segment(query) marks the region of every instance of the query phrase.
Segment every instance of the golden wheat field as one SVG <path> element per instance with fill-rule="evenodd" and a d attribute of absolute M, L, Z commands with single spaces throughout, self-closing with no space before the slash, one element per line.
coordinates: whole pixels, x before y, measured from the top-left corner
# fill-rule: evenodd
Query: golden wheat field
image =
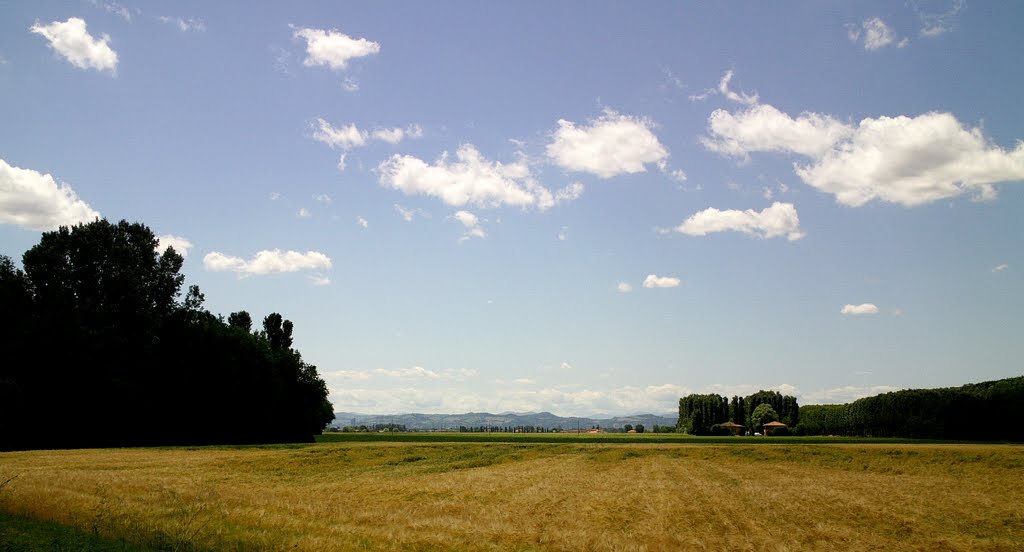
<path fill-rule="evenodd" d="M 839 444 L 449 443 L 340 443 L 285 447 L 136 449 L 14 452 L 0 454 L 0 481 L 11 480 L 0 492 L 0 511 L 28 518 L 52 520 L 104 536 L 168 549 L 321 550 L 910 550 L 1024 550 L 1024 446 L 998 445 Z"/>

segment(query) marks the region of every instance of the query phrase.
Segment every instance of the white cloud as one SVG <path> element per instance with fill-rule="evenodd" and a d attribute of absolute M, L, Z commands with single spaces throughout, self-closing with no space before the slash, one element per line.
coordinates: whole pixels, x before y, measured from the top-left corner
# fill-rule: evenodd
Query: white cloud
<path fill-rule="evenodd" d="M 329 270 L 332 266 L 331 259 L 321 252 L 313 251 L 308 251 L 304 253 L 290 250 L 286 251 L 275 249 L 273 250 L 263 250 L 256 253 L 254 257 L 248 260 L 239 257 L 231 256 L 218 252 L 212 252 L 206 255 L 203 260 L 204 268 L 209 271 L 216 272 L 235 272 L 242 275 L 296 272 L 302 270 Z"/>
<path fill-rule="evenodd" d="M 368 222 L 365 218 L 361 216 L 357 216 L 356 221 L 357 225 L 365 229 L 369 226 Z"/>
<path fill-rule="evenodd" d="M 876 17 L 864 21 L 862 25 L 864 30 L 864 47 L 868 50 L 876 50 L 890 44 L 894 41 L 893 31 L 884 21 Z"/>
<path fill-rule="evenodd" d="M 375 139 L 387 142 L 391 144 L 398 144 L 404 137 L 417 138 L 423 137 L 423 129 L 418 125 L 412 125 L 404 129 L 396 127 L 389 129 L 381 129 L 375 130 L 371 135 Z"/>
<path fill-rule="evenodd" d="M 454 213 L 454 218 L 460 222 L 466 229 L 465 234 L 458 240 L 461 242 L 474 238 L 485 238 L 486 234 L 480 225 L 480 221 L 476 215 L 465 210 L 461 210 Z"/>
<path fill-rule="evenodd" d="M 743 210 L 721 210 L 714 208 L 709 208 L 694 214 L 674 229 L 674 231 L 693 236 L 704 236 L 710 233 L 729 231 L 736 231 L 762 238 L 770 238 L 784 236 L 791 241 L 800 240 L 805 234 L 801 229 L 796 209 L 791 203 L 774 202 L 771 206 L 758 212 L 751 209 Z"/>
<path fill-rule="evenodd" d="M 332 70 L 344 70 L 350 60 L 379 53 L 381 44 L 361 38 L 355 39 L 334 29 L 330 30 L 307 28 L 294 28 L 294 37 L 304 39 L 307 44 L 306 50 L 307 56 L 303 65 L 310 66 L 328 65 Z"/>
<path fill-rule="evenodd" d="M 47 25 L 40 25 L 38 21 L 30 28 L 31 32 L 41 35 L 49 41 L 50 47 L 64 57 L 75 66 L 84 69 L 93 68 L 100 71 L 116 72 L 118 60 L 117 54 L 108 44 L 110 37 L 104 33 L 98 41 L 87 32 L 86 22 L 79 18 L 73 17 L 64 22 L 55 21 Z"/>
<path fill-rule="evenodd" d="M 672 179 L 678 182 L 685 182 L 688 178 L 685 172 L 681 169 L 675 169 L 677 170 L 672 170 L 669 174 Z"/>
<path fill-rule="evenodd" d="M 811 164 L 795 167 L 797 175 L 808 184 L 823 191 L 834 194 L 840 203 L 851 206 L 860 206 L 873 199 L 914 206 L 969 193 L 982 200 L 995 197 L 994 183 L 1024 180 L 1024 142 L 1018 142 L 1015 148 L 1008 151 L 989 143 L 984 137 L 980 128 L 966 129 L 951 114 L 931 112 L 914 117 L 901 116 L 863 119 L 849 140 L 837 145 Z"/>
<path fill-rule="evenodd" d="M 300 208 L 300 209 L 296 215 L 300 218 L 311 218 L 312 214 L 308 209 L 304 208 Z"/>
<path fill-rule="evenodd" d="M 840 313 L 844 315 L 861 315 L 876 314 L 879 312 L 879 308 L 875 305 L 871 303 L 865 303 L 857 305 L 849 304 L 844 305 L 841 310 Z"/>
<path fill-rule="evenodd" d="M 737 114 L 717 109 L 709 118 L 710 137 L 701 138 L 706 149 L 746 159 L 752 151 L 794 153 L 813 159 L 809 164 L 794 164 L 795 173 L 808 185 L 836 196 L 838 202 L 850 206 L 859 206 L 876 199 L 910 207 L 968 193 L 979 199 L 992 199 L 996 194 L 992 184 L 1024 180 L 1024 142 L 1018 142 L 1013 150 L 1005 150 L 987 141 L 979 128 L 966 128 L 950 113 L 929 112 L 915 117 L 906 116 L 866 118 L 855 125 L 843 123 L 827 115 L 805 112 L 795 119 L 764 103 Z"/>
<path fill-rule="evenodd" d="M 347 92 L 355 92 L 360 90 L 360 86 L 359 86 L 358 82 L 350 78 L 346 78 L 342 84 L 342 88 Z"/>
<path fill-rule="evenodd" d="M 346 165 L 346 161 L 347 153 L 343 152 L 340 156 L 337 165 L 339 172 L 344 172 Z"/>
<path fill-rule="evenodd" d="M 406 222 L 411 222 L 416 214 L 416 210 L 406 208 L 406 207 L 397 204 L 393 204 L 395 208 Z"/>
<path fill-rule="evenodd" d="M 156 19 L 163 23 L 174 25 L 182 32 L 189 32 L 191 31 L 202 32 L 206 30 L 206 26 L 204 21 L 200 19 L 165 16 L 160 16 Z"/>
<path fill-rule="evenodd" d="M 51 175 L 9 165 L 6 161 L 0 158 L 0 223 L 16 225 L 33 230 L 44 231 L 54 230 L 61 226 L 69 226 L 80 223 L 90 222 L 101 217 L 99 213 L 78 197 L 72 188 L 65 183 L 57 184 Z"/>
<path fill-rule="evenodd" d="M 852 25 L 847 25 L 848 37 L 852 42 L 858 43 L 863 36 L 863 45 L 866 50 L 873 51 L 880 49 L 895 42 L 895 34 L 891 27 L 878 17 L 874 17 L 865 20 L 859 27 Z M 904 39 L 897 46 L 902 48 L 907 45 L 909 39 Z"/>
<path fill-rule="evenodd" d="M 646 172 L 645 164 L 663 162 L 668 156 L 668 152 L 652 131 L 653 123 L 645 119 L 621 115 L 608 108 L 598 119 L 591 121 L 589 126 L 578 126 L 572 121 L 558 120 L 559 128 L 553 133 L 553 142 L 547 145 L 546 152 L 556 165 L 568 170 L 591 173 L 606 179 L 620 174 Z"/>
<path fill-rule="evenodd" d="M 680 279 L 675 277 L 660 277 L 654 274 L 650 274 L 645 279 L 643 283 L 643 287 L 652 289 L 655 288 L 671 288 L 678 287 L 681 283 Z"/>
<path fill-rule="evenodd" d="M 711 137 L 702 137 L 701 142 L 708 150 L 744 159 L 752 152 L 771 152 L 794 153 L 812 157 L 825 154 L 838 142 L 850 136 L 854 132 L 851 127 L 829 116 L 815 113 L 803 113 L 795 119 L 770 105 L 763 104 L 735 114 L 722 109 L 715 110 L 709 118 L 709 130 Z"/>
<path fill-rule="evenodd" d="M 953 0 L 950 4 L 949 9 L 944 12 L 927 12 L 921 9 L 917 1 L 911 0 L 910 5 L 914 12 L 920 20 L 922 25 L 920 32 L 921 36 L 928 38 L 934 38 L 942 35 L 952 30 L 954 20 L 959 13 L 965 6 L 967 0 Z"/>
<path fill-rule="evenodd" d="M 441 377 L 438 373 L 420 366 L 411 366 L 413 367 L 393 370 L 379 369 L 375 370 L 376 373 L 389 377 L 413 379 L 437 379 Z"/>
<path fill-rule="evenodd" d="M 625 282 L 619 282 L 617 285 L 617 290 L 622 293 L 628 293 L 632 291 L 634 287 L 630 284 Z"/>
<path fill-rule="evenodd" d="M 430 386 L 429 381 L 444 381 L 420 378 L 416 387 L 378 389 L 356 388 L 345 382 L 330 386 L 330 399 L 337 409 L 373 413 L 423 412 L 427 413 L 528 411 L 532 412 L 549 411 L 565 416 L 620 415 L 642 413 L 669 413 L 677 411 L 679 398 L 692 392 L 688 388 L 673 384 L 650 385 L 643 387 L 628 386 L 614 389 L 585 389 L 567 390 L 559 388 L 532 388 L 526 381 L 513 388 L 501 388 L 491 394 L 459 392 L 446 386 L 436 388 Z"/>
<path fill-rule="evenodd" d="M 456 151 L 456 161 L 450 161 L 446 152 L 432 165 L 412 156 L 396 154 L 378 166 L 379 182 L 383 186 L 401 191 L 408 195 L 425 195 L 437 198 L 448 205 L 459 207 L 469 205 L 485 208 L 505 206 L 534 206 L 542 210 L 549 208 L 559 201 L 551 192 L 537 183 L 524 160 L 507 164 L 489 161 L 471 144 L 464 144 Z M 568 190 L 562 199 L 574 199 L 572 190 Z"/>
<path fill-rule="evenodd" d="M 116 2 L 106 2 L 102 7 L 109 13 L 116 15 L 125 21 L 130 23 L 132 19 L 132 15 L 129 9 L 122 5 Z M 92 4 L 97 5 L 97 4 L 94 0 Z"/>
<path fill-rule="evenodd" d="M 1000 272 L 1004 271 L 1009 268 L 1009 265 L 1005 263 L 993 267 L 992 271 L 993 273 Z"/>
<path fill-rule="evenodd" d="M 277 192 L 270 192 L 269 196 L 268 196 L 271 201 L 275 201 L 281 198 L 281 194 Z"/>
<path fill-rule="evenodd" d="M 568 227 L 564 226 L 562 226 L 557 235 L 558 240 L 561 241 L 567 241 L 568 239 Z"/>
<path fill-rule="evenodd" d="M 318 127 L 313 134 L 313 139 L 324 143 L 333 148 L 348 149 L 359 146 L 365 145 L 367 138 L 367 133 L 358 129 L 355 124 L 350 124 L 346 126 L 335 127 L 322 118 L 317 118 Z"/>
<path fill-rule="evenodd" d="M 423 133 L 422 128 L 417 125 L 412 125 L 404 129 L 398 127 L 387 129 L 378 129 L 372 132 L 361 130 L 353 123 L 336 127 L 322 118 L 317 118 L 316 125 L 312 135 L 313 139 L 328 145 L 333 148 L 347 150 L 357 147 L 365 146 L 370 140 L 378 140 L 393 144 L 397 144 L 406 137 L 415 138 L 422 137 Z M 343 171 L 345 166 L 345 154 L 343 153 L 339 163 L 339 170 Z"/>
<path fill-rule="evenodd" d="M 188 257 L 188 251 L 193 245 L 190 241 L 185 238 L 168 234 L 166 235 L 157 236 L 158 243 L 155 249 L 162 254 L 168 247 L 172 247 L 176 252 L 183 257 Z"/>
<path fill-rule="evenodd" d="M 332 203 L 332 199 L 326 192 L 321 194 L 313 194 L 312 198 L 316 201 L 321 203 L 328 204 Z"/>
<path fill-rule="evenodd" d="M 329 285 L 331 281 L 327 276 L 320 274 L 314 274 L 309 276 L 310 280 L 313 285 L 322 286 Z"/>
<path fill-rule="evenodd" d="M 738 93 L 731 90 L 728 85 L 734 75 L 733 70 L 728 70 L 721 79 L 718 88 L 718 92 L 725 96 L 728 99 L 732 101 L 749 105 L 755 105 L 759 103 L 759 98 L 757 94 L 749 95 L 745 93 Z"/>
<path fill-rule="evenodd" d="M 573 201 L 579 199 L 582 195 L 584 191 L 584 185 L 579 182 L 574 182 L 567 185 L 567 186 L 556 191 L 554 201 L 558 203 Z"/>

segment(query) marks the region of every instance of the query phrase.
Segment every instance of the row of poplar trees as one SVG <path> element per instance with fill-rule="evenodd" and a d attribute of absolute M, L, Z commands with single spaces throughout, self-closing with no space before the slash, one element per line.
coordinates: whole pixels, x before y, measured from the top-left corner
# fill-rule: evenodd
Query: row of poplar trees
<path fill-rule="evenodd" d="M 692 394 L 680 399 L 677 431 L 694 435 L 729 434 L 728 430 L 718 428 L 720 424 L 732 422 L 753 431 L 760 431 L 760 426 L 769 421 L 780 421 L 788 426 L 796 426 L 800 420 L 801 410 L 794 396 L 784 395 L 776 391 L 762 390 L 747 397 L 735 396 L 731 399 L 717 394 Z"/>
<path fill-rule="evenodd" d="M 1024 376 L 947 388 L 902 390 L 859 399 L 849 404 L 803 406 L 800 411 L 801 419 L 798 432 L 808 435 L 827 435 L 972 440 L 1001 440 L 1024 441 L 1024 426 L 1017 423 L 1024 400 Z"/>
<path fill-rule="evenodd" d="M 265 317 L 256 330 L 249 314 L 241 310 L 224 319 L 203 309 L 204 296 L 195 285 L 183 293 L 182 257 L 171 248 L 159 252 L 153 231 L 140 223 L 96 221 L 43 233 L 40 242 L 24 253 L 20 270 L 10 258 L 0 255 L 0 356 L 0 449 L 311 441 L 334 417 L 325 382 L 292 346 L 293 324 L 275 312 Z"/>

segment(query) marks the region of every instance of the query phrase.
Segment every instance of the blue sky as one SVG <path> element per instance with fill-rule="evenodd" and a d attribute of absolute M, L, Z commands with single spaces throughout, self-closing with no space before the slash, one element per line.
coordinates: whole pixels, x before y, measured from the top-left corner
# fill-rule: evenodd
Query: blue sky
<path fill-rule="evenodd" d="M 296 324 L 296 345 L 328 382 L 336 410 L 374 413 L 550 410 L 563 416 L 673 411 L 680 396 L 693 392 L 742 393 L 770 388 L 797 395 L 802 403 L 841 402 L 898 388 L 948 386 L 1021 374 L 1024 247 L 1024 111 L 1021 105 L 1024 4 L 944 1 L 687 4 L 677 3 L 307 3 L 292 5 L 209 2 L 160 3 L 99 1 L 5 3 L 0 10 L 0 251 L 16 259 L 47 230 L 99 216 L 144 222 L 186 256 L 187 283 L 200 285 L 213 312 L 281 313 Z"/>

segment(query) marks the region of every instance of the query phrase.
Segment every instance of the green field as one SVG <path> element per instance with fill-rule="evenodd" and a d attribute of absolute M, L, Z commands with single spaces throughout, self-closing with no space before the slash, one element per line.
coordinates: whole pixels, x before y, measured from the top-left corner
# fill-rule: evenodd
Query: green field
<path fill-rule="evenodd" d="M 276 446 L 73 450 L 0 453 L 0 497 L 0 549 L 199 550 L 787 550 L 1024 550 L 1024 445 L 881 442 L 812 439 L 697 439 L 671 435 L 492 435 L 448 434 L 328 434 L 317 444 Z"/>

